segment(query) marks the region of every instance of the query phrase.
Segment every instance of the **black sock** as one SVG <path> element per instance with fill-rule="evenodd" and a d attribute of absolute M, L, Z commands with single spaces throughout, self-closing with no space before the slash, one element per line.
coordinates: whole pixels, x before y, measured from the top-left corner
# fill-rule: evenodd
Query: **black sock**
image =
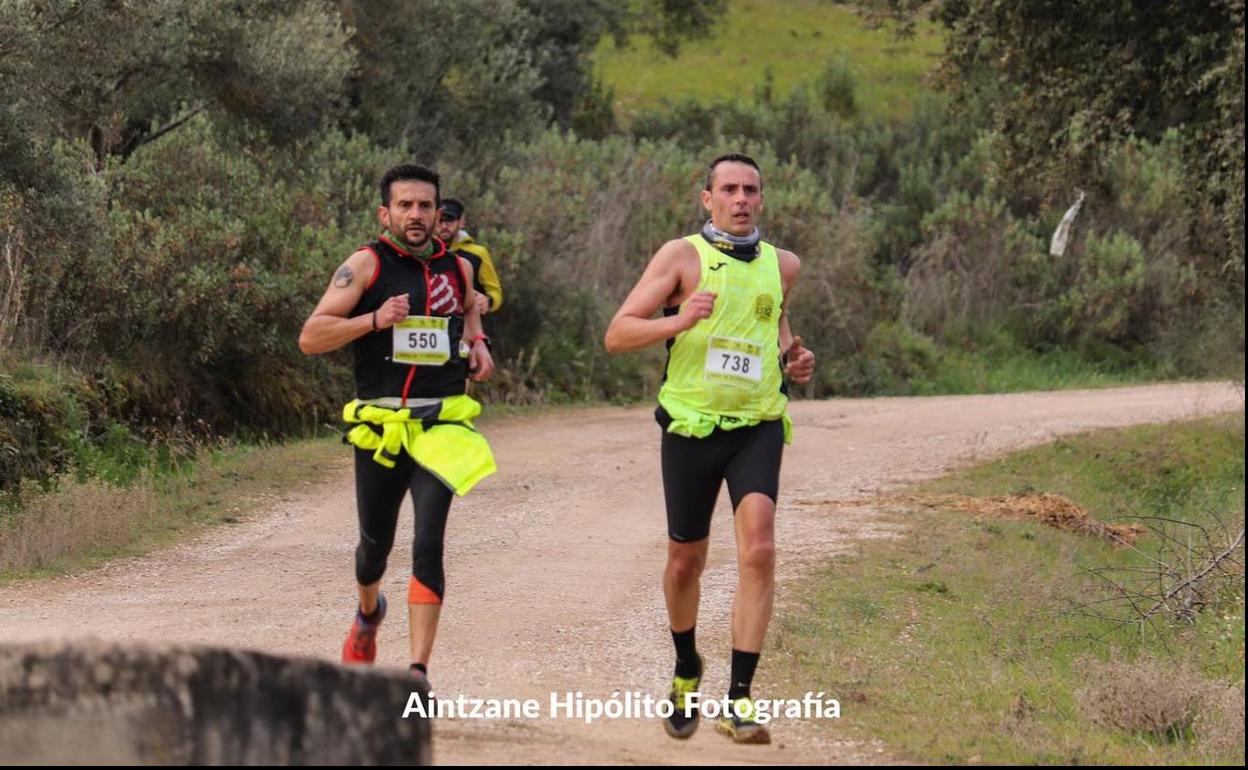
<path fill-rule="evenodd" d="M 409 666 L 411 670 L 418 671 L 423 674 L 427 675 L 427 668 L 426 664 L 420 663 L 413 663 Z"/>
<path fill-rule="evenodd" d="M 692 627 L 686 631 L 682 632 L 671 631 L 676 653 L 675 675 L 684 678 L 692 678 L 701 676 L 701 661 L 696 651 L 695 638 L 695 629 Z"/>
<path fill-rule="evenodd" d="M 760 654 L 733 649 L 731 661 L 731 677 L 728 697 L 731 702 L 739 698 L 750 696 L 751 685 Z"/>

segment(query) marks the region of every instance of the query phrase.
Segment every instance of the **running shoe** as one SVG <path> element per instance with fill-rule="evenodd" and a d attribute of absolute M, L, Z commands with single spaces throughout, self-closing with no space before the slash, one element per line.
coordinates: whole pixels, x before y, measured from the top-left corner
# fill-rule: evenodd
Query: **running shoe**
<path fill-rule="evenodd" d="M 380 625 L 385 616 L 387 607 L 384 595 L 379 594 L 377 608 L 375 615 L 372 620 L 365 619 L 358 609 L 351 629 L 343 645 L 342 652 L 342 662 L 347 663 L 360 663 L 371 664 L 376 658 L 376 635 Z"/>
<path fill-rule="evenodd" d="M 685 711 L 686 696 L 698 690 L 703 666 L 700 655 L 698 661 L 698 675 L 690 678 L 675 676 L 672 682 L 672 687 L 667 699 L 672 702 L 674 706 L 673 714 L 663 720 L 663 726 L 669 736 L 679 739 L 688 739 L 696 730 L 699 723 L 699 709 L 695 707 L 687 717 Z"/>
<path fill-rule="evenodd" d="M 735 743 L 748 744 L 770 744 L 770 737 L 768 729 L 756 720 L 756 709 L 753 699 L 749 696 L 736 699 L 732 703 L 732 713 L 721 717 L 717 724 L 717 731 L 732 738 Z"/>

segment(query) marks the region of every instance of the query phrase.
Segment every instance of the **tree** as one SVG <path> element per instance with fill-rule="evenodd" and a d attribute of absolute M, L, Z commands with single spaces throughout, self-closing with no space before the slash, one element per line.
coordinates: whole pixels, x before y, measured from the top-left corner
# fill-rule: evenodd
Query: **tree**
<path fill-rule="evenodd" d="M 481 142 L 499 140 L 508 130 L 521 137 L 544 126 L 549 112 L 533 95 L 541 84 L 532 17 L 512 0 L 339 0 L 343 20 L 352 30 L 350 42 L 359 64 L 349 81 L 350 124 L 385 145 L 399 145 L 430 162 L 450 146 L 472 149 Z"/>
<path fill-rule="evenodd" d="M 1242 299 L 1244 248 L 1244 0 L 1018 0 L 1010 2 L 995 0 L 876 0 L 868 4 L 874 15 L 903 20 L 903 31 L 913 29 L 914 16 L 924 10 L 947 29 L 947 47 L 942 73 L 945 84 L 964 97 L 986 89 L 995 90 L 994 117 L 1005 153 L 1000 165 L 1015 204 L 1026 212 L 1056 197 L 1067 200 L 1076 186 L 1093 189 L 1104 180 L 1106 150 L 1130 136 L 1156 142 L 1169 130 L 1178 130 L 1183 140 L 1190 183 L 1190 204 L 1224 226 L 1208 247 L 1227 256 L 1226 265 L 1236 277 Z"/>
<path fill-rule="evenodd" d="M 258 127 L 280 142 L 316 131 L 340 99 L 344 79 L 353 63 L 346 41 L 346 32 L 334 8 L 323 0 L 270 0 L 226 5 L 212 0 L 16 0 L 0 5 L 0 100 L 22 123 L 28 135 L 86 141 L 91 147 L 99 169 L 109 156 L 127 157 L 138 147 L 184 125 L 192 116 L 203 113 Z"/>
<path fill-rule="evenodd" d="M 579 109 L 596 94 L 592 74 L 592 52 L 608 34 L 624 42 L 632 33 L 652 37 L 662 49 L 674 54 L 681 39 L 709 33 L 726 0 L 649 0 L 632 6 L 612 0 L 338 0 L 343 20 L 353 31 L 351 40 L 359 65 L 350 81 L 349 92 L 354 113 L 351 124 L 383 143 L 399 142 L 422 157 L 433 158 L 452 146 L 471 154 L 482 145 L 509 135 L 515 141 L 553 122 L 566 129 Z"/>

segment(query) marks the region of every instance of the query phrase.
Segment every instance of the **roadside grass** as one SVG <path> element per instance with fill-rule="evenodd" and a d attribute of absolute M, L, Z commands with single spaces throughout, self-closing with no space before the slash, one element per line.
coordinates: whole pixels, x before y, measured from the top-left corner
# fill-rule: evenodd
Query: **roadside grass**
<path fill-rule="evenodd" d="M 936 395 L 982 393 L 1005 393 L 1046 390 L 1096 388 L 1164 381 L 1170 377 L 1164 367 L 1140 360 L 1112 363 L 1091 360 L 1075 351 L 1058 348 L 1042 352 L 1020 350 L 973 353 L 950 348 L 943 351 L 933 374 L 910 379 L 909 387 L 912 395 Z"/>
<path fill-rule="evenodd" d="M 955 342 L 942 343 L 894 323 L 880 324 L 870 333 L 860 354 L 820 361 L 818 372 L 825 389 L 840 395 L 872 395 L 917 396 L 1022 392 L 1085 388 L 1098 388 L 1179 380 L 1182 369 L 1163 357 L 1105 349 L 1097 351 L 1055 346 L 1037 349 L 1021 345 L 1003 330 L 977 338 L 967 337 Z M 1242 378 L 1242 372 L 1229 367 L 1222 379 Z"/>
<path fill-rule="evenodd" d="M 181 446 L 175 452 L 166 445 L 148 443 L 117 425 L 115 441 L 108 435 L 89 441 L 75 437 L 70 469 L 51 478 L 24 481 L 18 491 L 0 492 L 0 583 L 47 577 L 74 570 L 87 569 L 114 558 L 139 555 L 186 540 L 211 526 L 241 523 L 255 511 L 339 473 L 350 479 L 350 451 L 335 435 L 264 443 L 227 441 Z M 587 403 L 566 406 L 490 404 L 477 423 L 485 427 L 496 421 L 603 405 Z M 76 434 L 72 427 L 63 427 L 63 433 Z"/>
<path fill-rule="evenodd" d="M 596 66 L 603 83 L 614 91 L 617 112 L 626 124 L 630 117 L 665 100 L 675 103 L 691 97 L 707 104 L 738 96 L 748 100 L 766 83 L 765 71 L 771 72 L 773 93 L 783 95 L 814 80 L 828 60 L 844 59 L 858 80 L 857 96 L 867 117 L 899 118 L 908 114 L 925 88 L 924 78 L 934 68 L 944 44 L 936 26 L 926 21 L 918 26 L 914 38 L 898 41 L 891 28 L 869 29 L 853 8 L 818 0 L 731 0 L 727 16 L 708 39 L 684 41 L 677 57 L 671 58 L 646 41 L 637 41 L 622 49 L 609 40 L 596 52 Z"/>
<path fill-rule="evenodd" d="M 343 446 L 336 440 L 320 438 L 265 445 L 224 444 L 214 447 L 199 447 L 194 458 L 170 463 L 167 456 L 152 452 L 148 466 L 132 474 L 126 483 L 111 482 L 99 476 L 78 477 L 72 471 L 44 484 L 25 482 L 20 490 L 0 497 L 0 583 L 43 577 L 95 566 L 109 559 L 140 554 L 180 541 L 214 524 L 239 523 L 264 500 L 281 501 L 291 491 L 323 480 L 328 475 L 345 468 Z"/>
<path fill-rule="evenodd" d="M 1172 558 L 1154 532 L 1145 535 L 1134 550 L 1030 521 L 962 513 L 939 507 L 907 506 L 888 509 L 883 516 L 905 532 L 899 538 L 863 542 L 854 553 L 834 560 L 793 590 L 771 636 L 771 654 L 778 663 L 772 684 L 794 692 L 821 691 L 840 700 L 842 718 L 823 725 L 833 735 L 880 740 L 892 752 L 928 763 L 1241 763 L 1244 759 L 1244 594 L 1242 545 L 1238 553 L 1238 576 L 1211 595 L 1193 622 L 1167 621 L 1125 627 L 1074 609 L 1110 595 L 1106 583 L 1087 572 L 1093 568 L 1147 568 L 1150 558 Z M 1244 415 L 1240 413 L 1188 423 L 1099 431 L 1061 440 L 953 474 L 910 491 L 914 495 L 1062 494 L 1098 520 L 1159 524 L 1155 516 L 1210 527 L 1220 521 L 1236 532 L 1244 521 Z M 1121 601 L 1093 605 L 1099 613 L 1129 615 Z M 1167 523 L 1166 530 L 1182 539 L 1195 533 L 1190 527 Z M 1119 571 L 1111 575 L 1125 585 L 1146 575 Z"/>

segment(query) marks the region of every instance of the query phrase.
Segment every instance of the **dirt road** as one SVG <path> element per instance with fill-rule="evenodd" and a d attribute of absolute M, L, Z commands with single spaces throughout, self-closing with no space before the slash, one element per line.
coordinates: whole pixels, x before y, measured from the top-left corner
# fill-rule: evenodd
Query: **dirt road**
<path fill-rule="evenodd" d="M 447 537 L 447 602 L 430 672 L 439 695 L 549 699 L 551 691 L 579 690 L 592 699 L 630 691 L 659 695 L 670 677 L 671 653 L 660 588 L 665 536 L 658 458 L 659 433 L 648 407 L 567 410 L 485 423 L 501 471 L 453 507 Z M 335 659 L 353 606 L 354 501 L 346 451 L 340 474 L 258 505 L 251 517 L 179 547 L 70 576 L 0 588 L 0 641 L 91 636 L 107 639 L 219 644 Z M 869 509 L 830 511 L 809 501 L 867 496 L 974 461 L 1088 428 L 1166 421 L 1245 407 L 1241 390 L 1222 384 L 1180 384 L 1105 390 L 986 396 L 798 402 L 791 407 L 797 434 L 785 457 L 777 528 L 779 612 L 784 612 L 785 585 L 814 563 L 860 539 L 886 534 Z M 705 728 L 684 744 L 668 740 L 655 722 L 625 719 L 585 725 L 574 720 L 545 718 L 534 721 L 445 721 L 434 727 L 437 762 L 619 762 L 702 763 L 739 762 L 869 762 L 886 749 L 837 739 L 836 727 L 784 721 L 774 726 L 777 742 L 768 747 L 737 747 Z M 717 695 L 727 689 L 728 616 L 735 576 L 730 515 L 722 498 L 716 516 L 699 622 L 699 646 L 709 663 L 703 691 Z M 379 665 L 406 666 L 406 619 L 401 611 L 410 556 L 410 510 L 405 507 L 397 547 L 384 585 L 395 609 L 380 634 Z M 800 697 L 802 693 L 771 693 L 764 656 L 755 690 L 772 697 Z"/>

